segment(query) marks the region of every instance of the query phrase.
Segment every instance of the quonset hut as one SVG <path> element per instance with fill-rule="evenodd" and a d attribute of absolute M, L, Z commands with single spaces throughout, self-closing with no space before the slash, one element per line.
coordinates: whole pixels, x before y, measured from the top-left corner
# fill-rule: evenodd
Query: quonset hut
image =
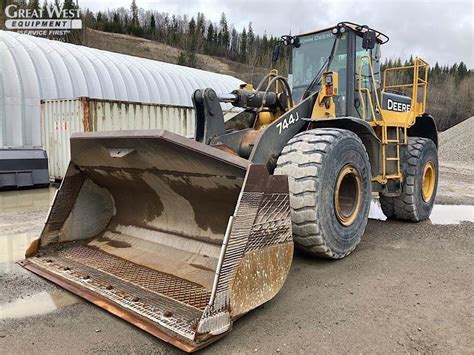
<path fill-rule="evenodd" d="M 197 89 L 211 87 L 220 92 L 229 92 L 237 88 L 242 82 L 234 77 L 147 59 L 136 57 L 5 31 L 0 31 L 0 188 L 38 185 L 48 183 L 46 154 L 41 148 L 40 115 L 40 100 L 72 98 L 85 96 L 98 99 L 132 101 L 167 105 L 192 106 L 191 94 Z"/>

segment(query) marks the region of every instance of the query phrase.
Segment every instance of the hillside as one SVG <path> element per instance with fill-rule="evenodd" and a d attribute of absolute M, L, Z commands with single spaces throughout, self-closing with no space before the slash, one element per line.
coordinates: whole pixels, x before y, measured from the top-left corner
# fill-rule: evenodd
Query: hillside
<path fill-rule="evenodd" d="M 103 32 L 87 28 L 82 39 L 82 44 L 89 47 L 130 55 L 176 64 L 179 56 L 182 51 L 179 49 L 168 45 L 145 39 L 122 34 Z M 200 69 L 234 76 L 246 82 L 256 83 L 266 74 L 268 70 L 264 68 L 252 67 L 248 65 L 232 61 L 228 59 L 201 54 L 196 54 L 196 67 Z"/>

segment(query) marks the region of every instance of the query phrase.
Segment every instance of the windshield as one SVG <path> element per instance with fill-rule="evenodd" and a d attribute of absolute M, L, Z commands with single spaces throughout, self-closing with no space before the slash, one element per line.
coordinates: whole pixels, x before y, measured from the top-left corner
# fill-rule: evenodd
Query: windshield
<path fill-rule="evenodd" d="M 330 29 L 328 31 L 300 37 L 300 47 L 292 49 L 291 63 L 289 73 L 289 83 L 292 88 L 293 96 L 296 102 L 300 100 L 305 90 L 314 78 L 323 65 L 327 65 L 326 61 L 331 53 L 335 38 Z M 335 55 L 330 66 L 331 70 L 338 71 L 338 66 L 345 66 L 346 54 L 346 33 L 339 38 L 335 51 Z"/>

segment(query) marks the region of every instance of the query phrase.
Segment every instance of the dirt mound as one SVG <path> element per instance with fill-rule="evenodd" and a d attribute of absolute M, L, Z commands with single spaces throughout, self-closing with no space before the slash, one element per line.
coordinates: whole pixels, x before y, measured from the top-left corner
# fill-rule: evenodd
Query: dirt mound
<path fill-rule="evenodd" d="M 473 135 L 474 131 L 474 117 L 471 117 L 447 130 L 439 134 L 439 158 L 442 163 L 459 163 L 462 165 L 474 165 L 474 139 Z"/>

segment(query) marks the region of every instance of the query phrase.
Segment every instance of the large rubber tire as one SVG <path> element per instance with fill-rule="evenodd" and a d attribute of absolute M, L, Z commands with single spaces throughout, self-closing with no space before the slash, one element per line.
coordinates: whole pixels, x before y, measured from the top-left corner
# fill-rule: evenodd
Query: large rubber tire
<path fill-rule="evenodd" d="M 289 179 L 290 199 L 293 233 L 295 243 L 298 248 L 312 255 L 335 259 L 343 258 L 352 252 L 359 243 L 367 225 L 371 196 L 371 175 L 369 159 L 364 146 L 358 136 L 352 132 L 347 130 L 330 128 L 323 128 L 302 132 L 291 139 L 283 150 L 277 162 L 275 174 L 287 175 Z M 348 226 L 343 225 L 337 217 L 335 207 L 335 189 L 339 174 L 349 165 L 353 166 L 360 176 L 360 209 L 353 222 Z"/>
<path fill-rule="evenodd" d="M 401 158 L 401 167 L 404 177 L 401 196 L 392 197 L 380 196 L 380 203 L 383 211 L 386 216 L 391 219 L 405 220 L 416 222 L 428 219 L 431 213 L 434 203 L 438 182 L 438 156 L 436 146 L 432 140 L 426 138 L 416 137 L 409 137 L 406 153 Z M 435 173 L 434 192 L 429 200 L 425 201 L 422 194 L 422 188 L 423 174 L 425 167 L 429 162 L 433 163 Z"/>

